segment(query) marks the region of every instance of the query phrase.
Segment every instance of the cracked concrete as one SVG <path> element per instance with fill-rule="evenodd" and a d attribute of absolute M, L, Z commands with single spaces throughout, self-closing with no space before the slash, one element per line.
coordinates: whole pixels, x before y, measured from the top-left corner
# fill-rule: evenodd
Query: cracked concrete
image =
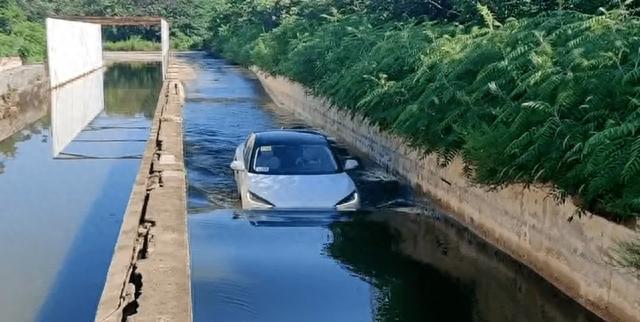
<path fill-rule="evenodd" d="M 95 321 L 183 321 L 188 322 L 192 320 L 189 257 L 186 210 L 186 182 L 183 151 L 181 114 L 185 96 L 181 81 L 193 74 L 189 65 L 172 56 L 169 67 L 168 78 L 164 83 L 159 98 L 149 139 L 123 222 L 96 315 Z"/>

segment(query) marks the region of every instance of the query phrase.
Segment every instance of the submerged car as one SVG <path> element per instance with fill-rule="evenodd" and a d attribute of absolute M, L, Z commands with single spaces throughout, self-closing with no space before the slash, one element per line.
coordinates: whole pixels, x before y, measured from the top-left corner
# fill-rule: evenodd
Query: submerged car
<path fill-rule="evenodd" d="M 345 171 L 358 167 L 358 161 L 349 158 L 343 165 L 335 154 L 325 136 L 316 132 L 293 130 L 275 130 L 250 134 L 246 141 L 238 146 L 231 164 L 244 210 L 256 210 L 278 209 L 285 210 L 331 210 L 346 211 L 357 210 L 360 206 L 360 198 L 354 182 Z"/>

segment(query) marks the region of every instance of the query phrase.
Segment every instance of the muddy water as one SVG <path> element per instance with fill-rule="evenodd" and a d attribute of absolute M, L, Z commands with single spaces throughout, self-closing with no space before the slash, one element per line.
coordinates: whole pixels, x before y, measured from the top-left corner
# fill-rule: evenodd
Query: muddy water
<path fill-rule="evenodd" d="M 53 91 L 48 115 L 0 142 L 0 249 L 0 321 L 92 321 L 102 288 L 123 215 L 146 141 L 161 82 L 160 65 L 137 65 L 119 64 L 98 72 Z"/>
<path fill-rule="evenodd" d="M 314 213 L 244 212 L 238 209 L 237 195 L 229 166 L 235 147 L 252 131 L 303 125 L 294 118 L 275 109 L 252 75 L 221 60 L 193 58 L 192 62 L 199 67 L 198 78 L 186 84 L 187 102 L 184 111 L 185 143 L 189 185 L 189 225 L 192 262 L 192 292 L 195 321 L 545 321 L 598 321 L 596 317 L 555 289 L 530 270 L 478 239 L 471 233 L 431 207 L 427 201 L 415 200 L 408 188 L 365 159 L 363 168 L 352 173 L 369 209 L 358 214 Z M 342 156 L 348 151 L 340 149 Z"/>

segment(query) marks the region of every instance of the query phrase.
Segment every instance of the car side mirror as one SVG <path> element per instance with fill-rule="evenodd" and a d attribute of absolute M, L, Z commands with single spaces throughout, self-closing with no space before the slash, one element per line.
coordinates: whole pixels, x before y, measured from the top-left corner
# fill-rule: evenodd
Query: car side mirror
<path fill-rule="evenodd" d="M 348 159 L 345 161 L 344 170 L 351 170 L 356 169 L 359 165 L 358 161 L 354 159 Z"/>
<path fill-rule="evenodd" d="M 235 171 L 244 171 L 245 169 L 243 162 L 242 162 L 238 160 L 234 160 L 230 165 L 230 168 Z"/>

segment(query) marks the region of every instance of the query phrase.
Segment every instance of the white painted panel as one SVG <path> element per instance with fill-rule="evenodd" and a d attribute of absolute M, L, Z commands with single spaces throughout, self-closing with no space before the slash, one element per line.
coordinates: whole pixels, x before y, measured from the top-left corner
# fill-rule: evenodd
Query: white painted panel
<path fill-rule="evenodd" d="M 57 156 L 104 108 L 104 90 L 103 83 L 104 75 L 103 70 L 97 70 L 82 78 L 71 82 L 52 90 L 51 95 L 51 111 L 53 155 Z"/>
<path fill-rule="evenodd" d="M 47 18 L 46 22 L 47 32 L 47 60 L 51 87 L 58 86 L 103 66 L 102 51 L 102 43 L 101 26 L 96 24 Z"/>
<path fill-rule="evenodd" d="M 161 37 L 162 59 L 162 64 L 163 80 L 167 79 L 166 78 L 166 74 L 168 66 L 169 54 L 170 47 L 169 26 L 166 20 L 162 19 L 161 22 Z"/>

